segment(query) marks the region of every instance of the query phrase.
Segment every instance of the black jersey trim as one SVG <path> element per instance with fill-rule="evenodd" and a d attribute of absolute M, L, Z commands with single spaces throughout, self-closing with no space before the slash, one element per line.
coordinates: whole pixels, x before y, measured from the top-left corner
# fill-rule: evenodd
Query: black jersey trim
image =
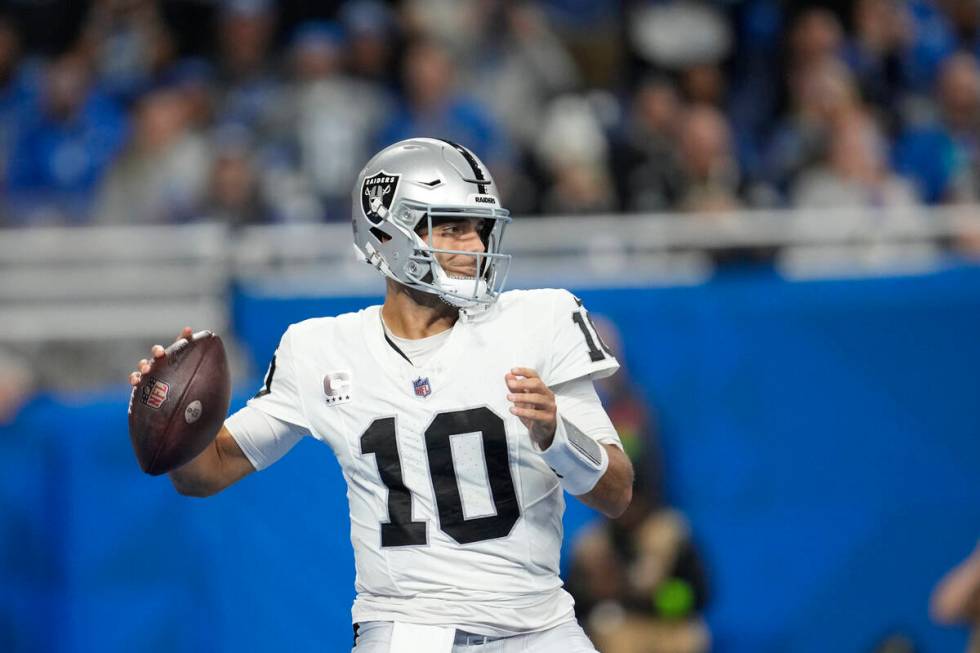
<path fill-rule="evenodd" d="M 406 360 L 409 364 L 414 366 L 414 364 L 408 357 L 391 339 L 385 331 L 384 336 L 387 343 L 401 356 Z"/>

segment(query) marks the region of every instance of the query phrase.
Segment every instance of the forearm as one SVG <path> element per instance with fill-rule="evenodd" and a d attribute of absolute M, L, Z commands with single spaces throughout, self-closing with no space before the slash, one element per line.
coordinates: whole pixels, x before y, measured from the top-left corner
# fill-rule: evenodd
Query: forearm
<path fill-rule="evenodd" d="M 632 498 L 633 470 L 629 459 L 618 445 L 601 443 L 616 438 L 615 428 L 605 411 L 590 379 L 580 378 L 554 387 L 553 402 L 545 402 L 547 419 L 533 421 L 529 426 L 530 436 L 537 449 L 562 480 L 563 487 L 586 504 L 612 518 L 618 517 L 626 510 Z M 547 392 L 542 392 L 543 398 L 548 399 Z"/>
<path fill-rule="evenodd" d="M 206 497 L 216 494 L 254 470 L 227 429 L 223 426 L 217 437 L 203 452 L 189 462 L 169 474 L 171 481 L 178 492 L 184 496 Z"/>
<path fill-rule="evenodd" d="M 581 501 L 611 518 L 616 518 L 623 514 L 632 500 L 633 474 L 633 468 L 627 456 L 615 445 L 605 444 L 604 447 L 609 457 L 609 463 L 605 472 L 591 491 L 576 497 Z"/>
<path fill-rule="evenodd" d="M 215 460 L 216 456 L 216 445 L 213 441 L 206 450 L 184 465 L 170 472 L 169 476 L 172 483 L 177 492 L 184 496 L 205 497 L 210 496 L 221 490 L 216 481 L 217 473 Z"/>

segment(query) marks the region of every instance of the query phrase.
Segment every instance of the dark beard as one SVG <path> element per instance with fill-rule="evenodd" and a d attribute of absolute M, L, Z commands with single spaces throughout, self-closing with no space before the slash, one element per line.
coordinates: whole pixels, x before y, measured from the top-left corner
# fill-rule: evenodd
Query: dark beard
<path fill-rule="evenodd" d="M 398 283 L 399 291 L 404 293 L 410 297 L 414 303 L 424 307 L 435 311 L 439 316 L 458 316 L 460 309 L 446 302 L 437 294 L 426 292 Z"/>

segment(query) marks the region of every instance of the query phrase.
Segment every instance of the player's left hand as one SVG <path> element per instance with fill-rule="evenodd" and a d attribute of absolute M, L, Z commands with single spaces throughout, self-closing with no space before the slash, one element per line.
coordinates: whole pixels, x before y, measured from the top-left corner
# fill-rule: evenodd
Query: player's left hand
<path fill-rule="evenodd" d="M 530 436 L 541 449 L 546 449 L 551 445 L 557 425 L 557 407 L 554 393 L 547 386 L 533 368 L 516 367 L 505 375 L 505 381 L 510 392 L 506 398 L 514 404 L 510 409 L 513 414 L 519 417 L 524 425 L 528 428 Z"/>

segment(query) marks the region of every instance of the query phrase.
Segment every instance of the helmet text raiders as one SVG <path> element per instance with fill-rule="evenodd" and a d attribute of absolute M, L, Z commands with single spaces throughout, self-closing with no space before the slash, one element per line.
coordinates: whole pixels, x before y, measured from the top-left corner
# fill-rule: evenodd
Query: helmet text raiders
<path fill-rule="evenodd" d="M 355 248 L 359 257 L 375 267 L 386 276 L 406 286 L 437 295 L 450 304 L 469 312 L 476 312 L 491 305 L 503 289 L 511 257 L 500 252 L 503 233 L 511 218 L 509 212 L 501 207 L 498 193 L 488 170 L 471 151 L 452 142 L 428 138 L 413 138 L 387 147 L 371 159 L 360 173 L 353 189 L 352 216 Z M 433 227 L 444 221 L 479 220 L 483 252 L 437 249 L 432 246 Z M 476 276 L 464 278 L 447 274 L 434 254 L 475 257 Z"/>

